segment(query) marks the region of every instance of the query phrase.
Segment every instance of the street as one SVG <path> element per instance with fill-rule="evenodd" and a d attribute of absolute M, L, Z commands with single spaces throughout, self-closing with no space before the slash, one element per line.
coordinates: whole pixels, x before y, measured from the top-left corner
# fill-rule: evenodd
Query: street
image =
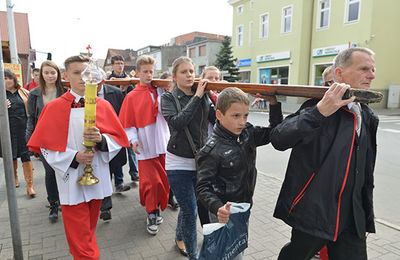
<path fill-rule="evenodd" d="M 125 165 L 125 183 L 131 185 L 132 190 L 122 193 L 113 193 L 113 200 L 112 219 L 108 222 L 99 220 L 96 232 L 97 242 L 99 246 L 102 260 L 149 259 L 163 259 L 167 260 L 186 259 L 176 251 L 174 240 L 178 212 L 168 208 L 162 213 L 164 220 L 159 232 L 156 236 L 149 235 L 146 230 L 146 216 L 144 208 L 139 203 L 138 185 L 129 181 L 128 170 Z M 375 206 L 377 221 L 376 225 L 377 233 L 368 235 L 368 259 L 375 260 L 400 260 L 400 231 L 383 224 L 377 220 L 382 219 L 397 225 L 400 216 L 396 198 L 399 198 L 400 192 L 396 186 L 399 182 L 399 177 L 394 173 L 399 170 L 398 153 L 399 142 L 398 138 L 400 127 L 400 116 L 394 116 L 386 117 L 381 115 L 381 124 L 379 132 L 379 152 L 376 171 Z M 249 226 L 249 246 L 245 252 L 245 259 L 276 259 L 281 247 L 288 242 L 290 237 L 290 227 L 280 220 L 272 217 L 276 201 L 281 185 L 290 151 L 278 152 L 270 145 L 258 148 L 258 168 L 259 172 Z M 21 162 L 18 169 L 21 188 L 16 189 L 24 259 L 35 260 L 47 259 L 68 260 L 72 259 L 68 251 L 61 214 L 58 222 L 53 224 L 49 223 L 43 168 L 39 160 L 33 159 L 35 171 L 34 184 L 38 194 L 35 199 L 29 199 L 26 194 L 26 185 L 23 179 Z M 0 260 L 11 259 L 13 254 L 7 202 L 5 198 L 5 190 L 2 160 L 0 161 Z M 248 120 L 252 123 L 266 126 L 268 115 L 263 113 L 251 113 Z M 200 248 L 202 241 L 202 231 L 198 222 L 198 242 Z"/>
<path fill-rule="evenodd" d="M 378 220 L 383 220 L 400 227 L 400 209 L 397 198 L 400 198 L 400 132 L 400 116 L 389 116 L 381 115 L 379 117 L 380 121 L 377 140 L 378 145 L 378 149 L 375 172 L 374 206 L 375 210 L 375 216 Z M 283 152 L 275 150 L 271 144 L 258 149 L 257 166 L 258 171 L 283 181 L 290 152 L 289 150 Z M 267 125 L 268 116 L 264 113 L 255 112 L 250 114 L 248 121 L 255 125 Z"/>

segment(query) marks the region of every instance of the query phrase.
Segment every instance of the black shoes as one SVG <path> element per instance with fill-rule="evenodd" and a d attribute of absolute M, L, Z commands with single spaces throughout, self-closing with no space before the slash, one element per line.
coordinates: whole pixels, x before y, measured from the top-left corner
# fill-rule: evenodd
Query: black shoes
<path fill-rule="evenodd" d="M 53 223 L 57 222 L 58 218 L 59 202 L 58 201 L 54 202 L 50 203 L 49 211 L 50 209 L 49 215 L 49 219 L 51 223 Z"/>
<path fill-rule="evenodd" d="M 116 188 L 116 192 L 121 193 L 119 192 L 124 192 L 130 190 L 131 187 L 127 185 L 122 184 Z"/>
<path fill-rule="evenodd" d="M 180 246 L 179 248 L 178 241 L 175 240 L 176 247 L 180 253 L 182 255 L 186 257 L 188 256 L 187 252 L 185 247 L 181 248 Z"/>
<path fill-rule="evenodd" d="M 139 181 L 139 177 L 137 173 L 135 174 L 131 174 L 131 180 L 136 182 Z"/>
<path fill-rule="evenodd" d="M 106 211 L 101 211 L 100 215 L 100 219 L 104 220 L 102 221 L 107 221 L 113 218 L 111 216 L 111 211 L 109 210 L 104 210 Z"/>
<path fill-rule="evenodd" d="M 179 204 L 176 201 L 174 197 L 175 196 L 169 196 L 168 204 L 168 208 L 169 207 L 173 210 L 175 210 L 179 208 Z"/>

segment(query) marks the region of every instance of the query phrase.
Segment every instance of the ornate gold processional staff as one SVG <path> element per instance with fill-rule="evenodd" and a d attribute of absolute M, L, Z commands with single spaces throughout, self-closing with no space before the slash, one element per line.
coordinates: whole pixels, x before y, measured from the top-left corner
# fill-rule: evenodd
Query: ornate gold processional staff
<path fill-rule="evenodd" d="M 84 125 L 84 129 L 87 129 L 89 127 L 94 127 L 96 122 L 96 107 L 97 89 L 97 85 L 103 80 L 103 76 L 96 63 L 90 56 L 90 44 L 87 48 L 88 52 L 88 56 L 90 60 L 87 67 L 82 73 L 82 78 L 85 82 L 85 108 Z M 84 169 L 84 173 L 81 177 L 77 182 L 78 184 L 86 186 L 97 184 L 100 181 L 93 174 L 93 169 L 91 165 L 87 164 Z M 84 140 L 83 144 L 86 148 L 86 153 L 93 153 L 94 142 Z"/>
<path fill-rule="evenodd" d="M 214 82 L 208 82 L 206 89 L 211 90 L 216 90 L 220 91 L 228 87 L 237 87 L 245 92 L 250 94 L 277 95 L 321 99 L 329 88 L 327 87 L 316 86 L 296 85 L 261 84 L 253 83 L 246 83 Z M 376 91 L 355 89 L 349 88 L 342 99 L 347 99 L 353 96 L 356 97 L 355 101 L 365 103 L 380 103 L 384 95 L 381 93 Z M 104 84 L 115 85 L 127 85 L 140 83 L 138 78 L 131 78 L 130 79 L 108 80 L 104 82 Z M 166 87 L 170 85 L 170 80 L 153 79 L 152 84 L 154 86 Z M 198 81 L 197 79 L 193 85 L 197 86 Z M 62 82 L 68 87 L 69 82 Z"/>

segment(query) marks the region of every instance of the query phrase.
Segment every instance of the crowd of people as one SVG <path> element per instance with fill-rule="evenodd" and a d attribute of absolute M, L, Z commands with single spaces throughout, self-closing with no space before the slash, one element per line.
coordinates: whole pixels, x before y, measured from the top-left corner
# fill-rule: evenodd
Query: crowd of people
<path fill-rule="evenodd" d="M 34 79 L 23 88 L 18 85 L 15 74 L 5 69 L 5 80 L 14 166 L 15 186 L 19 187 L 17 171 L 17 158 L 21 158 L 29 197 L 34 197 L 32 155 L 40 158 L 44 168 L 47 197 L 50 207 L 49 220 L 56 223 L 60 207 L 70 252 L 75 259 L 99 259 L 100 252 L 96 242 L 95 229 L 99 218 L 105 221 L 111 220 L 112 176 L 116 192 L 127 192 L 131 186 L 124 184 L 123 166 L 128 163 L 131 180 L 138 181 L 140 202 L 146 213 L 146 231 L 156 236 L 163 221 L 162 213 L 168 205 L 179 210 L 174 240 L 178 251 L 189 259 L 198 259 L 197 218 L 202 225 L 218 222 L 229 223 L 231 203 L 252 203 L 257 179 L 256 160 L 257 147 L 271 143 L 276 150 L 292 149 L 285 177 L 277 202 L 274 215 L 292 227 L 291 241 L 281 249 L 278 259 L 310 259 L 325 246 L 329 259 L 367 259 L 366 232 L 375 232 L 372 199 L 374 166 L 376 155 L 376 135 L 378 119 L 367 105 L 354 102 L 354 98 L 341 99 L 349 87 L 368 90 L 375 75 L 373 52 L 365 48 L 351 48 L 340 52 L 323 76 L 329 88 L 321 100 L 313 99 L 306 101 L 299 110 L 283 119 L 281 105 L 274 96 L 259 96 L 269 101 L 269 127 L 254 126 L 247 122 L 250 103 L 248 95 L 238 88 L 230 87 L 219 93 L 206 90 L 207 83 L 221 80 L 221 72 L 214 66 L 206 67 L 195 89 L 195 65 L 189 57 L 180 57 L 173 62 L 171 73 L 165 72 L 161 77 L 172 81 L 168 88 L 153 86 L 155 60 L 146 54 L 137 58 L 136 75 L 140 81 L 136 86 L 131 85 L 111 86 L 100 82 L 97 87 L 96 114 L 96 126 L 84 129 L 85 84 L 81 75 L 88 65 L 89 59 L 81 55 L 67 58 L 64 63 L 65 71 L 62 75 L 57 65 L 50 61 L 42 62 L 40 69 L 33 71 Z M 129 77 L 124 71 L 124 58 L 116 55 L 112 60 L 113 72 L 103 73 L 103 79 L 120 79 Z M 77 181 L 82 175 L 86 165 L 91 165 L 99 183 L 91 186 L 78 185 Z M 87 152 L 82 141 L 95 142 L 94 152 Z M 70 88 L 64 88 L 61 80 L 62 76 L 69 82 Z M 243 252 L 239 252 L 231 259 L 243 259 Z"/>

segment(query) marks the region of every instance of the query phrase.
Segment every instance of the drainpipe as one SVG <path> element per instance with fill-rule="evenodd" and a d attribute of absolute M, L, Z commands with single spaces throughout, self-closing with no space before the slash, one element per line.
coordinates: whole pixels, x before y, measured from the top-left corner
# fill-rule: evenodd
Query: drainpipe
<path fill-rule="evenodd" d="M 309 85 L 315 85 L 310 83 L 310 76 L 311 68 L 310 70 L 312 55 L 312 41 L 313 37 L 314 19 L 314 12 L 315 0 L 312 0 L 312 7 L 311 11 L 312 11 L 310 27 L 311 27 L 310 33 L 309 44 L 309 49 L 308 66 L 307 80 L 306 84 Z"/>

